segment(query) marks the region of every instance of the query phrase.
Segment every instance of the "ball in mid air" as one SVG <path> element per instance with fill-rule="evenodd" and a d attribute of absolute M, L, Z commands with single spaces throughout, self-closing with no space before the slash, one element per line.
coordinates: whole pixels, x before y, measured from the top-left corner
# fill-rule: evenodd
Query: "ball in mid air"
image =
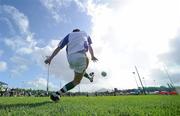
<path fill-rule="evenodd" d="M 107 73 L 104 71 L 102 71 L 101 74 L 104 78 L 105 77 L 107 76 Z"/>

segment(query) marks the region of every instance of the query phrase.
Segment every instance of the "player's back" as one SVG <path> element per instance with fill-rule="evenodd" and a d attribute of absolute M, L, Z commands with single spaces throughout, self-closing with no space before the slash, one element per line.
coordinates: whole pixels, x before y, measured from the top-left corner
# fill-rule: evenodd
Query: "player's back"
<path fill-rule="evenodd" d="M 69 35 L 68 41 L 69 39 L 68 46 L 68 54 L 77 53 L 75 52 L 81 51 L 85 49 L 85 44 L 87 44 L 87 40 L 88 36 L 85 32 L 81 31 L 77 32 L 71 32 Z"/>

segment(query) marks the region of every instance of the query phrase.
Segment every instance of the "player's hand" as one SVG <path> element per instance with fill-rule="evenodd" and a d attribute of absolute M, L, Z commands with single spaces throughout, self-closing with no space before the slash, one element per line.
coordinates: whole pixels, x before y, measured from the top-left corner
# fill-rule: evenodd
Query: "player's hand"
<path fill-rule="evenodd" d="M 98 61 L 98 59 L 97 58 L 93 56 L 92 58 L 91 56 L 91 60 L 94 62 Z"/>
<path fill-rule="evenodd" d="M 43 62 L 46 64 L 50 64 L 52 59 L 50 57 L 46 57 L 48 58 Z"/>

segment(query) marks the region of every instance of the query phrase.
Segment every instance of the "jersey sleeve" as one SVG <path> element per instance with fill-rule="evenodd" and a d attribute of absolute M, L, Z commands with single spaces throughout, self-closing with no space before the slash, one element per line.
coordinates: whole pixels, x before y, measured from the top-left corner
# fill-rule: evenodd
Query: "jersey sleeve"
<path fill-rule="evenodd" d="M 63 38 L 58 45 L 58 47 L 62 48 L 60 49 L 64 48 L 64 46 L 68 44 L 69 40 L 69 34 Z"/>
<path fill-rule="evenodd" d="M 91 45 L 92 43 L 92 41 L 89 35 L 87 39 L 88 41 L 88 45 Z"/>

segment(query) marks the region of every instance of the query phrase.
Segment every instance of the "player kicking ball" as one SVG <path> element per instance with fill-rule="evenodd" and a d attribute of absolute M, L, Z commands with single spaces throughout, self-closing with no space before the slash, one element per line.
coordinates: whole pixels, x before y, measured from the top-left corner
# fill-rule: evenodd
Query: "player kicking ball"
<path fill-rule="evenodd" d="M 83 31 L 78 30 L 80 29 L 74 29 L 74 30 L 61 40 L 57 47 L 53 52 L 51 56 L 47 58 L 44 62 L 47 64 L 50 64 L 52 59 L 56 56 L 59 51 L 66 46 L 67 58 L 70 68 L 74 70 L 74 79 L 70 82 L 65 85 L 65 86 L 55 93 L 54 93 L 50 96 L 51 100 L 56 102 L 58 101 L 61 94 L 65 93 L 73 88 L 80 83 L 83 77 L 84 76 L 90 80 L 90 82 L 93 82 L 94 73 L 87 74 L 86 71 L 87 68 L 89 63 L 89 60 L 86 54 L 89 50 L 89 52 L 91 56 L 91 60 L 95 62 L 98 60 L 94 55 L 93 48 L 91 47 L 92 41 L 90 37 Z"/>

